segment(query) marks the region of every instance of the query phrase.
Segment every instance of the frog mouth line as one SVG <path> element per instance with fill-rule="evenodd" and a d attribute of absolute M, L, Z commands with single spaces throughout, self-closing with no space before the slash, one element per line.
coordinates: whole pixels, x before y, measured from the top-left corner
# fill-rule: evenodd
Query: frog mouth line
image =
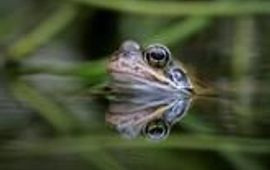
<path fill-rule="evenodd" d="M 141 52 L 137 51 L 132 53 L 128 51 L 130 53 L 126 54 L 124 50 L 118 54 L 114 54 L 110 61 L 109 65 L 108 65 L 107 69 L 110 74 L 112 78 L 112 84 L 120 94 L 120 92 L 125 92 L 125 90 L 131 91 L 135 90 L 134 94 L 139 92 L 144 93 L 151 95 L 161 92 L 164 93 L 168 93 L 173 96 L 177 96 L 174 94 L 182 93 L 190 95 L 193 94 L 194 90 L 191 83 L 188 78 L 180 80 L 178 75 L 176 71 L 172 70 L 172 67 L 175 66 L 174 62 L 170 60 L 170 65 L 167 65 L 161 68 L 153 66 L 150 61 L 146 60 Z M 186 76 L 185 71 L 183 74 L 184 78 Z"/>
<path fill-rule="evenodd" d="M 112 76 L 114 80 L 112 85 L 118 89 L 123 91 L 127 90 L 128 91 L 133 91 L 151 95 L 159 95 L 166 97 L 171 96 L 186 95 L 190 95 L 192 90 L 193 90 L 192 87 L 184 86 L 171 86 L 163 82 L 159 83 L 152 79 L 145 79 L 145 77 L 135 75 L 131 73 L 130 74 L 126 74 L 126 72 L 121 71 L 116 71 L 111 73 L 115 75 L 113 76 Z"/>
<path fill-rule="evenodd" d="M 153 70 L 149 69 L 144 69 L 147 67 L 139 65 L 138 65 L 135 67 L 131 65 L 126 65 L 125 68 L 130 68 L 128 69 L 118 69 L 113 67 L 109 67 L 109 72 L 114 73 L 118 73 L 124 75 L 129 75 L 132 77 L 136 77 L 144 79 L 151 81 L 156 81 L 160 83 L 168 86 L 168 85 L 172 87 L 177 89 L 177 86 L 174 84 L 166 77 L 157 73 Z M 140 71 L 141 71 L 141 73 L 137 73 Z M 146 73 L 148 74 L 145 74 Z"/>

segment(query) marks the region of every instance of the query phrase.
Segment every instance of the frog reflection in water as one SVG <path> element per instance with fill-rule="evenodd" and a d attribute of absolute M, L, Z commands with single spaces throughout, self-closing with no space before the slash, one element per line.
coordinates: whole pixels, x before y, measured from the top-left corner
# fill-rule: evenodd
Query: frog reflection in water
<path fill-rule="evenodd" d="M 194 90 L 191 82 L 182 66 L 174 61 L 168 48 L 160 44 L 153 44 L 144 49 L 141 48 L 140 45 L 133 41 L 126 41 L 121 46 L 112 56 L 108 65 L 108 71 L 111 77 L 110 86 L 115 97 L 111 100 L 108 112 L 105 120 L 115 127 L 119 132 L 128 137 L 135 137 L 141 134 L 143 134 L 152 139 L 162 139 L 168 136 L 171 127 L 177 120 L 181 119 L 189 107 L 191 100 L 191 96 L 194 92 Z"/>

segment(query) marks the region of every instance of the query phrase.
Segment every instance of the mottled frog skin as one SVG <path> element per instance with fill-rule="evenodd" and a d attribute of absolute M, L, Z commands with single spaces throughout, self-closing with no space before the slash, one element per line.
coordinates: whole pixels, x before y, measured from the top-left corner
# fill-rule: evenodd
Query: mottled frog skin
<path fill-rule="evenodd" d="M 119 133 L 128 138 L 134 138 L 142 135 L 150 139 L 155 140 L 161 140 L 166 138 L 169 134 L 171 129 L 174 124 L 182 119 L 185 115 L 190 106 L 192 99 L 184 95 L 181 97 L 162 100 L 162 99 L 150 102 L 140 98 L 139 97 L 136 103 L 135 97 L 128 99 L 120 101 L 111 101 L 108 111 L 106 115 L 106 121 L 115 128 L 119 131 Z"/>
<path fill-rule="evenodd" d="M 137 43 L 133 41 L 125 41 L 116 52 L 113 53 L 108 64 L 108 72 L 111 78 L 110 81 L 110 87 L 115 97 L 110 103 L 106 117 L 106 121 L 113 126 L 123 135 L 130 138 L 134 138 L 141 134 L 146 136 L 151 139 L 159 140 L 167 137 L 173 124 L 181 119 L 187 111 L 191 102 L 191 97 L 194 92 L 193 86 L 185 70 L 181 64 L 175 62 L 172 57 L 171 53 L 167 47 L 161 44 L 152 44 L 145 48 L 143 48 Z"/>
<path fill-rule="evenodd" d="M 112 79 L 111 84 L 112 88 L 121 92 L 127 92 L 136 90 L 136 92 L 144 95 L 147 94 L 152 94 L 164 96 L 173 96 L 181 94 L 191 94 L 194 92 L 192 84 L 185 71 L 181 64 L 174 61 L 168 48 L 163 45 L 159 44 L 154 44 L 150 45 L 144 49 L 141 48 L 137 42 L 131 41 L 125 41 L 121 46 L 112 56 L 109 62 L 108 67 L 108 71 Z"/>

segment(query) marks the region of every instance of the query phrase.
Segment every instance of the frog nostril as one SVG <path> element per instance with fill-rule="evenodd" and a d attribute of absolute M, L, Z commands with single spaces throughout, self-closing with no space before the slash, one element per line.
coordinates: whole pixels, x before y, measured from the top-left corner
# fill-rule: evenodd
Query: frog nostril
<path fill-rule="evenodd" d="M 186 91 L 191 94 L 193 93 L 194 95 L 195 92 L 193 88 L 191 87 L 186 87 L 185 90 Z"/>

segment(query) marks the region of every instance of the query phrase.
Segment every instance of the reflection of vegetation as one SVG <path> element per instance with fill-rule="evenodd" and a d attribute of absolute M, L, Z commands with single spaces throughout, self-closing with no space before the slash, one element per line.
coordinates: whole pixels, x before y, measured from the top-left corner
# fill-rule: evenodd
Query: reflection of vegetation
<path fill-rule="evenodd" d="M 238 152 L 264 154 L 270 152 L 270 141 L 266 139 L 246 138 L 235 137 L 217 136 L 207 133 L 215 131 L 214 127 L 205 126 L 197 117 L 192 115 L 183 121 L 183 127 L 192 132 L 190 135 L 175 135 L 168 140 L 158 144 L 150 144 L 140 139 L 132 141 L 124 141 L 114 136 L 107 137 L 112 134 L 101 128 L 102 133 L 98 135 L 74 135 L 74 129 L 84 131 L 85 126 L 80 126 L 80 120 L 75 117 L 65 106 L 60 105 L 27 84 L 20 76 L 38 73 L 46 73 L 54 75 L 70 75 L 87 81 L 88 85 L 96 85 L 106 80 L 105 62 L 103 58 L 98 60 L 81 63 L 68 68 L 50 68 L 46 66 L 42 67 L 31 66 L 19 68 L 16 73 L 11 83 L 11 90 L 15 96 L 25 101 L 29 107 L 33 109 L 57 131 L 60 133 L 57 139 L 46 140 L 42 142 L 24 141 L 18 141 L 18 145 L 14 145 L 13 149 L 22 150 L 26 155 L 67 154 L 79 154 L 84 159 L 96 164 L 96 167 L 104 169 L 124 169 L 120 163 L 113 158 L 110 151 L 120 149 L 119 153 L 126 149 L 151 148 L 161 148 L 165 151 L 151 154 L 160 159 L 166 159 L 162 156 L 167 154 L 168 149 L 191 149 L 193 150 L 216 151 L 234 166 L 240 169 L 252 168 L 254 167 L 263 169 L 255 158 L 241 155 Z M 150 42 L 160 42 L 172 46 L 177 46 L 181 45 L 194 34 L 198 34 L 213 23 L 212 16 L 231 16 L 237 18 L 236 30 L 232 46 L 234 53 L 232 63 L 236 81 L 241 87 L 246 81 L 247 72 L 250 71 L 251 60 L 250 53 L 254 48 L 255 31 L 252 25 L 255 19 L 251 17 L 243 18 L 242 15 L 265 14 L 270 14 L 270 3 L 266 1 L 230 2 L 170 2 L 162 1 L 162 3 L 151 1 L 97 0 L 74 0 L 64 5 L 60 4 L 58 9 L 52 13 L 39 24 L 20 39 L 16 41 L 7 48 L 7 61 L 19 62 L 23 61 L 40 47 L 49 43 L 55 37 L 75 23 L 81 11 L 80 4 L 89 5 L 89 10 L 96 10 L 96 7 L 103 9 L 111 9 L 115 11 L 124 13 L 123 20 L 127 19 L 131 16 L 125 16 L 126 13 L 132 14 L 139 14 L 140 17 L 146 17 L 138 22 L 141 25 L 151 17 L 158 23 L 153 26 L 160 25 L 157 29 L 148 24 L 148 28 L 141 28 L 142 33 L 144 29 L 156 30 L 146 35 L 150 39 L 140 39 L 143 43 L 147 44 Z M 240 127 L 251 131 L 252 117 L 249 98 L 251 98 L 250 91 L 244 89 L 238 97 L 238 102 L 242 105 L 234 110 L 238 113 L 239 119 L 243 119 Z M 188 164 L 185 168 L 196 169 L 209 167 L 206 162 L 197 160 L 199 165 Z M 16 25 L 13 21 L 0 23 L 0 28 L 3 27 L 8 32 L 8 28 Z M 169 24 L 163 21 L 165 16 L 175 18 L 169 20 L 174 22 Z M 183 21 L 173 21 L 176 17 L 189 16 Z M 134 32 L 128 30 L 125 34 L 132 35 Z M 4 36 L 5 32 L 0 31 L 0 36 Z M 199 131 L 205 134 L 203 135 L 195 134 Z M 179 165 L 179 159 L 173 162 Z M 170 163 L 167 159 L 162 162 Z M 163 18 L 160 19 L 154 18 L 158 16 Z M 181 159 L 185 159 L 185 157 L 180 155 Z M 158 165 L 159 160 L 155 161 Z M 250 79 L 247 82 L 252 83 Z M 190 158 L 191 161 L 195 158 Z"/>
<path fill-rule="evenodd" d="M 122 140 L 118 137 L 114 136 L 107 137 L 109 136 L 99 135 L 94 136 L 84 136 L 73 138 L 69 138 L 67 139 L 63 138 L 47 141 L 40 143 L 23 143 L 17 147 L 27 149 L 31 153 L 33 152 L 41 154 L 56 153 L 63 151 L 70 153 L 78 153 L 86 151 L 95 151 L 99 150 L 112 148 L 116 147 L 125 148 L 139 147 L 160 148 L 170 148 L 174 147 L 179 148 L 185 148 L 203 150 L 207 150 L 233 152 L 240 152 L 238 151 L 249 153 L 268 153 L 270 148 L 268 140 L 256 140 L 248 138 L 229 137 L 223 136 L 199 135 L 179 135 L 170 137 L 170 140 L 166 140 L 158 145 L 150 145 L 142 140 L 134 140 L 130 141 Z"/>

